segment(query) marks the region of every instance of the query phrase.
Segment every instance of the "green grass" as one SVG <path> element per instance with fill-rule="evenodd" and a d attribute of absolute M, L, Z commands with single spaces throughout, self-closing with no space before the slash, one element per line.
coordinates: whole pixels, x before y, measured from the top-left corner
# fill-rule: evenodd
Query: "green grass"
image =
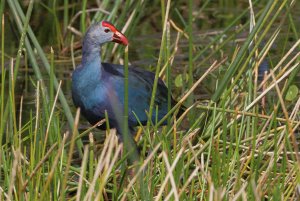
<path fill-rule="evenodd" d="M 295 1 L 252 1 L 249 7 L 249 1 L 222 0 L 218 1 L 159 1 L 101 1 L 100 9 L 97 1 L 56 0 L 45 3 L 27 1 L 20 5 L 21 1 L 13 0 L 8 1 L 2 0 L 0 11 L 2 21 L 1 28 L 0 164 L 0 200 L 299 200 L 299 170 L 300 164 L 299 145 L 299 92 L 292 91 L 292 84 L 298 91 L 299 85 L 300 40 L 299 35 L 299 3 Z M 118 140 L 114 129 L 101 133 L 94 126 L 82 127 L 87 124 L 70 100 L 70 75 L 74 65 L 80 63 L 81 51 L 79 46 L 83 33 L 91 22 L 107 18 L 128 36 L 130 44 L 128 50 L 114 44 L 103 46 L 102 56 L 107 61 L 126 64 L 138 60 L 151 60 L 140 67 L 153 70 L 156 75 L 149 113 L 149 117 L 155 111 L 154 98 L 158 76 L 164 79 L 169 87 L 168 98 L 173 93 L 178 102 L 163 120 L 155 122 L 149 121 L 146 126 L 140 129 L 141 137 L 137 137 L 137 142 L 141 149 L 140 163 L 128 163 L 128 159 L 135 160 L 137 156 L 130 157 Z M 270 72 L 259 79 L 259 66 L 265 61 L 269 62 Z M 186 112 L 179 118 L 174 115 L 182 104 L 186 106 Z M 181 87 L 175 87 L 174 79 L 180 74 L 184 75 Z M 165 119 L 169 123 L 165 126 L 160 126 Z"/>

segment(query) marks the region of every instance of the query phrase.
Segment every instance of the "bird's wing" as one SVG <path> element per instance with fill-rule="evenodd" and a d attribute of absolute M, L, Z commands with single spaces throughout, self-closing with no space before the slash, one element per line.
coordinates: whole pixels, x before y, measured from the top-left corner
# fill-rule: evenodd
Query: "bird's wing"
<path fill-rule="evenodd" d="M 154 73 L 138 68 L 130 67 L 129 70 L 129 75 L 128 79 L 129 83 L 129 100 L 128 102 L 129 108 L 133 113 L 129 113 L 129 119 L 133 125 L 139 125 L 134 114 L 138 117 L 139 121 L 143 124 L 148 120 L 146 113 L 149 109 L 152 91 L 155 75 Z M 155 107 L 158 107 L 158 113 L 155 112 L 156 108 L 153 111 L 152 120 L 155 121 L 157 114 L 157 118 L 160 119 L 167 113 L 167 94 L 168 90 L 165 85 L 163 81 L 159 78 L 158 82 L 154 106 Z M 105 73 L 109 74 L 111 84 L 117 86 L 123 86 L 124 80 L 124 66 L 120 65 L 102 63 Z M 118 92 L 119 99 L 124 106 L 124 87 L 114 89 Z"/>

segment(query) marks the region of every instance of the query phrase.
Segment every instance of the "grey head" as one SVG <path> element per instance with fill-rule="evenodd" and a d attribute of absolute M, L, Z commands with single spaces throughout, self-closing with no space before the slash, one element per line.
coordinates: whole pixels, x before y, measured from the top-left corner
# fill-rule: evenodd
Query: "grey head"
<path fill-rule="evenodd" d="M 126 36 L 116 29 L 114 25 L 106 21 L 100 21 L 102 22 L 97 22 L 91 25 L 87 31 L 84 37 L 84 43 L 86 43 L 86 41 L 89 45 L 93 44 L 99 46 L 105 43 L 110 42 L 114 42 L 125 45 L 125 46 L 128 45 L 128 41 L 126 37 Z"/>

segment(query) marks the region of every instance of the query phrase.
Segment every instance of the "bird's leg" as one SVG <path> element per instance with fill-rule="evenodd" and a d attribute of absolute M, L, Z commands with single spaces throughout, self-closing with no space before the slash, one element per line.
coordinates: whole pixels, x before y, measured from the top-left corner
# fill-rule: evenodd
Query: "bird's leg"
<path fill-rule="evenodd" d="M 122 154 L 125 152 L 128 157 L 130 165 L 131 164 L 135 164 L 140 161 L 140 156 L 138 147 L 133 137 L 134 133 L 134 129 L 130 127 L 129 130 L 129 134 L 128 136 L 124 136 L 119 128 L 117 128 L 117 130 L 119 142 L 123 144 L 123 149 L 124 149 Z"/>

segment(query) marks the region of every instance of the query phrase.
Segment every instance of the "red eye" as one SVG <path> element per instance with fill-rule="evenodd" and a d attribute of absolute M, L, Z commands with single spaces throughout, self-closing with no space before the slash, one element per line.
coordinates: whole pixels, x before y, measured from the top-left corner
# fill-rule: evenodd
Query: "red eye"
<path fill-rule="evenodd" d="M 104 32 L 106 33 L 110 32 L 110 29 L 105 29 Z"/>

